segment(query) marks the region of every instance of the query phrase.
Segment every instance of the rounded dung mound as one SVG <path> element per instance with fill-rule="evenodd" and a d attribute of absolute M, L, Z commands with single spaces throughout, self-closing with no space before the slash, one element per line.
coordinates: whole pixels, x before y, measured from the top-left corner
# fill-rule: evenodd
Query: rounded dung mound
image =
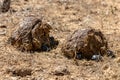
<path fill-rule="evenodd" d="M 19 24 L 21 25 L 13 32 L 11 37 L 9 39 L 10 44 L 14 46 L 20 50 L 23 51 L 29 51 L 40 50 L 42 46 L 45 46 L 46 48 L 50 46 L 50 42 L 49 33 L 52 28 L 51 27 L 49 24 L 42 22 L 43 21 L 35 17 L 26 17 L 22 20 L 21 20 Z"/>
<path fill-rule="evenodd" d="M 68 37 L 66 41 L 63 45 L 62 47 L 62 51 L 66 57 L 71 58 L 76 58 L 77 56 L 77 55 L 83 58 L 92 59 L 90 58 L 94 55 L 104 55 L 106 52 L 108 48 L 106 39 L 105 38 L 103 34 L 100 30 L 98 30 L 91 28 L 87 28 L 85 29 L 80 29 L 76 30 L 70 35 Z"/>

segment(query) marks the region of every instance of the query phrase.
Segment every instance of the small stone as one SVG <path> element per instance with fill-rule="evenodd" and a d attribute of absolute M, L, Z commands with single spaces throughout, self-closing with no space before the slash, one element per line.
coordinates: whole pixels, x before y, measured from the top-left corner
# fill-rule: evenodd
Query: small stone
<path fill-rule="evenodd" d="M 68 75 L 71 73 L 68 71 L 68 67 L 66 66 L 62 66 L 64 65 L 60 66 L 57 66 L 52 73 L 57 76 L 61 76 Z"/>
<path fill-rule="evenodd" d="M 81 54 L 83 53 L 77 53 L 76 58 L 77 59 L 82 59 L 82 55 Z"/>
<path fill-rule="evenodd" d="M 50 51 L 50 48 L 46 45 L 42 45 L 41 50 L 44 51 Z"/>
<path fill-rule="evenodd" d="M 102 60 L 102 59 L 101 55 L 93 55 L 91 59 L 94 60 L 98 61 L 101 60 Z"/>
<path fill-rule="evenodd" d="M 115 58 L 115 54 L 114 56 L 113 51 L 109 50 L 107 50 L 107 56 L 110 56 L 111 58 Z"/>

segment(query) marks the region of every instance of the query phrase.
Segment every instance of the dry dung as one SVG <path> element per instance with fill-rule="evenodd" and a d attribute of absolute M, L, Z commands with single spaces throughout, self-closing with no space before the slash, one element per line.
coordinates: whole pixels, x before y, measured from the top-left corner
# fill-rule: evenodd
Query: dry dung
<path fill-rule="evenodd" d="M 108 49 L 108 45 L 105 37 L 101 31 L 91 28 L 88 28 L 84 29 L 80 29 L 76 30 L 70 35 L 68 37 L 66 41 L 62 47 L 62 51 L 66 57 L 67 56 L 68 58 L 72 58 L 77 57 L 75 56 L 79 54 L 83 57 L 89 59 L 94 55 L 102 55 L 106 54 L 106 53 Z"/>
<path fill-rule="evenodd" d="M 42 50 L 45 51 L 49 50 L 49 47 L 54 45 L 55 44 L 51 45 L 51 43 L 55 43 L 55 42 L 54 38 L 49 36 L 49 33 L 52 28 L 51 27 L 49 24 L 42 22 L 42 20 L 32 16 L 28 16 L 30 17 L 25 17 L 21 22 L 20 20 L 20 24 L 19 28 L 14 31 L 8 41 L 9 41 L 9 43 L 17 48 L 22 51 L 32 51 L 44 49 Z"/>

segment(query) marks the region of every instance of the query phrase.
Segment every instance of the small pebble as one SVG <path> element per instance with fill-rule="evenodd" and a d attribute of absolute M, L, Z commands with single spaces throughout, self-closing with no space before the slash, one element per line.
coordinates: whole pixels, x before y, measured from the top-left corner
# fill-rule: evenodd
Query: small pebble
<path fill-rule="evenodd" d="M 107 56 L 110 56 L 111 58 L 115 58 L 115 54 L 114 56 L 113 51 L 109 50 L 107 52 Z"/>
<path fill-rule="evenodd" d="M 41 47 L 42 52 L 43 51 L 50 51 L 50 48 L 48 46 L 44 45 Z"/>
<path fill-rule="evenodd" d="M 81 53 L 77 53 L 76 58 L 77 59 L 82 59 L 82 57 Z"/>
<path fill-rule="evenodd" d="M 98 61 L 102 59 L 101 55 L 93 55 L 91 59 L 94 60 Z"/>
<path fill-rule="evenodd" d="M 59 65 L 61 66 L 58 66 L 54 69 L 52 73 L 57 76 L 61 76 L 68 75 L 71 73 L 68 71 L 68 67 L 64 65 Z"/>

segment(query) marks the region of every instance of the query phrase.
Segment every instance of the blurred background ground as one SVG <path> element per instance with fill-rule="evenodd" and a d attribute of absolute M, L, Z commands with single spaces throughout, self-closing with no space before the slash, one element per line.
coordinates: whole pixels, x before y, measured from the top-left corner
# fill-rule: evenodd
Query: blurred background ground
<path fill-rule="evenodd" d="M 0 80 L 120 80 L 120 47 L 119 43 L 120 39 L 120 0 L 68 0 L 11 0 L 11 10 L 6 13 L 0 14 L 0 26 L 5 24 L 6 28 L 0 28 Z M 73 60 L 70 60 L 61 55 L 62 54 L 60 50 L 62 44 L 68 35 L 72 33 L 75 30 L 79 28 L 84 28 L 86 27 L 92 27 L 98 29 L 100 29 L 105 35 L 108 41 L 110 49 L 114 51 L 116 56 L 117 57 L 113 59 L 106 57 L 104 57 L 102 62 L 89 61 L 83 60 L 78 60 L 79 66 L 75 65 Z M 50 34 L 59 40 L 59 46 L 55 49 L 54 49 L 49 52 L 37 52 L 33 53 L 21 52 L 17 50 L 11 46 L 6 43 L 8 38 L 10 37 L 12 31 L 19 26 L 18 21 L 28 15 L 36 15 L 42 19 L 42 20 L 47 22 L 51 25 L 53 29 Z M 67 73 L 63 75 L 57 75 L 53 74 L 55 70 L 56 69 L 60 67 L 58 66 L 63 66 L 61 67 L 69 72 L 69 74 Z"/>

